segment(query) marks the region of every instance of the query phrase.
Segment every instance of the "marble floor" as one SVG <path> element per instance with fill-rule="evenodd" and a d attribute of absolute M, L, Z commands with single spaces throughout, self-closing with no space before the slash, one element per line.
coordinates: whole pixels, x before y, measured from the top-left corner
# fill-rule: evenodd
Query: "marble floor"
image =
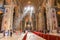
<path fill-rule="evenodd" d="M 36 34 L 29 32 L 27 35 L 27 36 L 26 40 L 46 40 L 41 37 L 36 35 Z"/>
<path fill-rule="evenodd" d="M 22 40 L 24 36 L 26 33 L 17 34 L 15 33 L 11 36 L 13 37 L 7 36 L 3 37 L 2 33 L 1 35 L 0 33 L 0 40 Z M 30 32 L 28 32 L 27 35 L 26 40 L 46 40 Z"/>
<path fill-rule="evenodd" d="M 1 35 L 0 40 L 22 40 L 25 34 L 26 33 L 23 33 L 19 34 L 13 34 L 12 37 L 8 36 L 3 37 L 1 34 L 0 35 Z"/>
<path fill-rule="evenodd" d="M 17 33 L 19 34 L 13 33 L 12 37 L 8 36 L 3 37 L 3 35 L 4 34 L 0 33 L 0 40 L 22 40 L 26 33 Z M 46 40 L 30 32 L 28 32 L 27 35 L 26 40 Z M 48 33 L 51 35 L 55 35 L 60 36 L 60 34 L 54 33 Z"/>

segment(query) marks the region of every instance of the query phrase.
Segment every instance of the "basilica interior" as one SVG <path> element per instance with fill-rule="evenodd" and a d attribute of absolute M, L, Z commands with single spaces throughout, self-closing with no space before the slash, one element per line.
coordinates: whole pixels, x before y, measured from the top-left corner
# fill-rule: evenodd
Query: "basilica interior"
<path fill-rule="evenodd" d="M 7 39 L 10 40 L 17 40 L 15 39 L 19 40 L 17 39 L 23 40 L 30 40 L 30 39 L 33 40 L 60 40 L 60 0 L 0 0 L 0 34 L 4 36 L 8 36 Z M 14 37 L 13 39 L 14 35 L 18 36 L 18 34 L 19 36 L 19 39 L 17 36 L 16 39 Z M 20 35 L 19 35 L 20 34 L 19 33 L 23 35 L 24 33 L 24 37 Z M 4 37 L 0 39 L 2 40 L 6 39 L 4 38 Z M 8 37 L 12 35 L 13 35 L 12 38 Z M 33 39 L 33 35 L 37 37 L 35 37 Z M 30 35 L 32 37 L 29 39 Z M 44 36 L 41 36 L 42 35 Z M 25 37 L 27 38 L 24 38 Z"/>

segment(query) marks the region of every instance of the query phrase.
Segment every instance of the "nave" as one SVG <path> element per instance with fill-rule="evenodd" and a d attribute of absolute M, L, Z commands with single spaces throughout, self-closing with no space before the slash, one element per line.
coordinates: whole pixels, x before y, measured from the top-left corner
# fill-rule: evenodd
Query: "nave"
<path fill-rule="evenodd" d="M 60 40 L 60 0 L 0 0 L 0 40 Z"/>

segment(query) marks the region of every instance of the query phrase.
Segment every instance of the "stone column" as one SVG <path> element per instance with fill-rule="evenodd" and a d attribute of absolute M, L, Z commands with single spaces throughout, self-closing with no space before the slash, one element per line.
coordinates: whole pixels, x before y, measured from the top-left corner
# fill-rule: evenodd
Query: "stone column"
<path fill-rule="evenodd" d="M 13 20 L 13 11 L 14 13 L 13 9 L 14 9 L 13 5 L 7 5 L 3 6 L 5 7 L 5 12 L 3 17 L 2 26 L 2 30 L 5 30 L 5 32 L 8 32 L 8 30 L 12 30 L 12 26 Z"/>
<path fill-rule="evenodd" d="M 50 10 L 48 10 L 48 12 L 46 12 L 46 15 L 47 15 L 47 29 L 50 30 L 50 32 L 52 31 L 52 15 L 51 14 L 53 14 L 50 12 Z M 50 9 L 50 8 L 49 8 Z"/>
<path fill-rule="evenodd" d="M 39 31 L 43 31 L 45 26 L 45 22 L 44 15 L 44 8 L 42 7 L 40 7 L 40 10 L 38 16 L 39 17 L 38 20 L 38 29 Z"/>
<path fill-rule="evenodd" d="M 49 0 L 47 4 L 46 5 L 46 9 L 47 21 L 47 27 L 49 31 L 50 29 L 50 33 L 51 32 L 55 29 L 57 28 L 57 23 L 56 12 L 55 8 L 53 8 L 54 4 L 54 0 Z"/>
<path fill-rule="evenodd" d="M 56 12 L 55 8 L 52 8 L 51 13 L 52 11 L 52 15 L 53 27 L 52 29 L 55 30 L 57 30 L 58 25 L 57 20 Z"/>
<path fill-rule="evenodd" d="M 14 25 L 15 29 L 20 29 L 20 11 L 19 13 L 20 10 L 18 5 L 16 8 L 15 6 L 15 14 Z"/>
<path fill-rule="evenodd" d="M 36 15 L 36 31 L 38 31 L 38 13 L 34 14 Z"/>
<path fill-rule="evenodd" d="M 42 20 L 43 22 L 42 17 L 42 13 L 40 11 L 39 13 L 38 17 L 39 15 L 38 26 L 38 30 L 40 31 L 44 30 L 43 29 L 42 30 L 43 26 Z"/>

